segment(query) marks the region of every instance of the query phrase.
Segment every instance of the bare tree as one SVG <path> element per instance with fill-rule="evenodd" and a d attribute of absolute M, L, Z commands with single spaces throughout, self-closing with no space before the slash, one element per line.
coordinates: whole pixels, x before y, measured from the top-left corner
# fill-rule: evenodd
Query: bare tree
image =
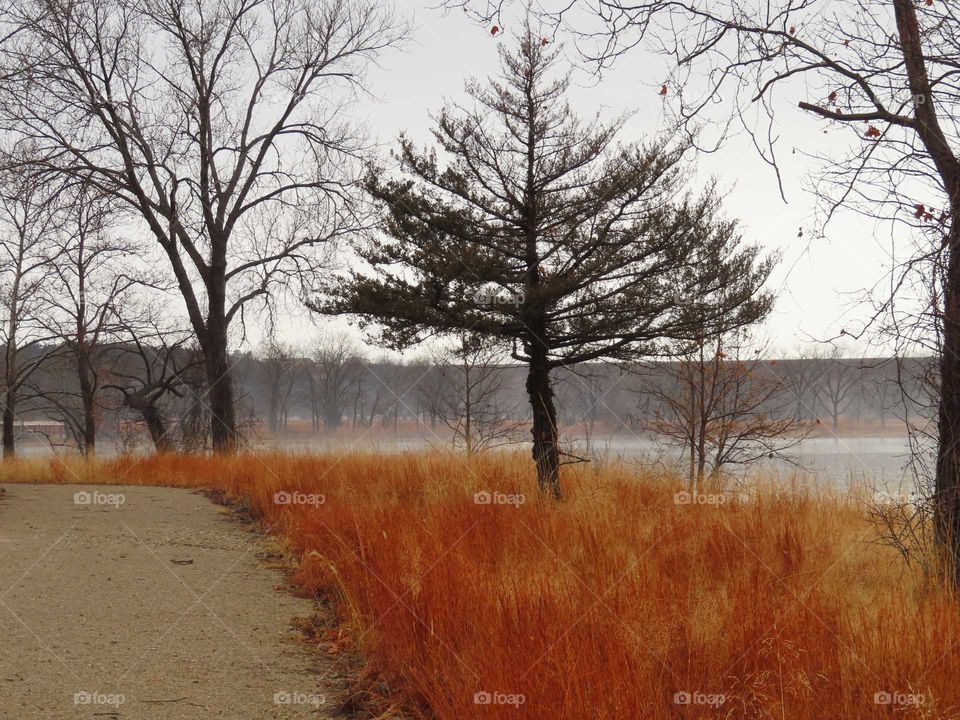
<path fill-rule="evenodd" d="M 86 455 L 94 455 L 97 435 L 98 396 L 101 391 L 109 353 L 113 350 L 122 328 L 121 317 L 135 290 L 143 285 L 145 277 L 135 269 L 135 262 L 144 254 L 135 244 L 116 235 L 110 200 L 86 187 L 71 189 L 72 195 L 65 203 L 63 228 L 51 241 L 57 261 L 51 262 L 52 274 L 43 289 L 49 311 L 44 320 L 45 327 L 58 345 L 56 354 L 57 364 L 50 369 L 59 369 L 61 378 L 73 378 L 76 382 L 46 383 L 41 394 L 49 408 L 66 423 L 78 446 Z"/>
<path fill-rule="evenodd" d="M 356 386 L 363 369 L 356 346 L 347 336 L 334 334 L 321 337 L 315 342 L 308 360 L 308 379 L 314 430 L 318 430 L 321 420 L 327 430 L 336 430 L 341 424 L 347 410 L 349 394 Z"/>
<path fill-rule="evenodd" d="M 831 351 L 830 356 L 818 363 L 822 373 L 817 382 L 816 393 L 820 404 L 831 419 L 832 430 L 836 433 L 838 429 L 839 417 L 849 409 L 855 398 L 855 390 L 862 371 L 858 361 L 847 359 L 842 357 L 839 349 L 835 347 Z"/>
<path fill-rule="evenodd" d="M 352 419 L 353 426 L 371 427 L 377 418 L 381 416 L 388 401 L 389 393 L 386 386 L 380 377 L 371 372 L 365 364 L 354 376 Z"/>
<path fill-rule="evenodd" d="M 440 397 L 444 391 L 443 383 L 439 380 L 440 370 L 435 364 L 434 359 L 429 355 L 424 355 L 413 362 L 411 366 L 419 369 L 420 382 L 418 382 L 414 390 L 417 406 L 425 417 L 429 417 L 429 426 L 431 431 L 435 431 L 440 420 L 437 410 L 443 404 Z"/>
<path fill-rule="evenodd" d="M 59 231 L 60 207 L 56 199 L 60 188 L 36 175 L 10 170 L 0 170 L 0 302 L 4 315 L 0 336 L 3 346 L 3 404 L 2 435 L 3 457 L 12 457 L 15 453 L 15 417 L 20 390 L 56 346 L 50 342 L 51 336 L 40 320 L 47 310 L 43 290 L 53 271 L 52 236 Z"/>
<path fill-rule="evenodd" d="M 891 413 L 896 409 L 898 393 L 895 374 L 884 371 L 895 364 L 895 359 L 888 359 L 877 366 L 874 372 L 870 373 L 868 387 L 873 399 L 872 405 L 880 421 L 881 428 L 885 428 Z"/>
<path fill-rule="evenodd" d="M 645 428 L 686 452 L 688 460 L 688 476 L 690 493 L 695 494 L 703 490 L 706 482 L 737 469 L 742 470 L 763 458 L 788 459 L 784 453 L 803 439 L 809 425 L 795 416 L 791 396 L 784 394 L 781 380 L 770 370 L 768 361 L 760 358 L 764 346 L 751 346 L 747 331 L 707 335 L 690 344 L 678 360 L 641 368 L 641 390 L 654 399 L 655 417 Z"/>
<path fill-rule="evenodd" d="M 784 391 L 791 396 L 794 416 L 796 420 L 815 419 L 817 402 L 816 388 L 819 377 L 818 356 L 814 353 L 801 348 L 792 357 L 784 357 L 775 361 L 776 372 L 782 382 Z"/>
<path fill-rule="evenodd" d="M 434 364 L 438 372 L 432 374 L 431 378 L 436 386 L 435 392 L 427 393 L 430 409 L 452 432 L 454 444 L 462 444 L 468 456 L 489 448 L 517 442 L 520 424 L 514 415 L 518 405 L 502 395 L 508 368 L 504 368 L 505 354 L 502 349 L 488 339 L 464 332 L 456 338 L 453 347 L 434 353 Z"/>
<path fill-rule="evenodd" d="M 364 150 L 364 139 L 343 122 L 346 93 L 362 89 L 363 71 L 380 52 L 400 40 L 404 33 L 389 10 L 370 0 L 194 0 L 186 3 L 169 0 L 80 0 L 70 3 L 24 0 L 3 20 L 13 33 L 0 47 L 0 125 L 14 138 L 37 146 L 44 169 L 86 179 L 121 202 L 166 255 L 205 358 L 214 449 L 231 452 L 238 442 L 228 348 L 231 324 L 252 300 L 270 301 L 271 293 L 316 270 L 324 256 L 317 250 L 364 224 L 353 203 L 351 159 Z"/>
<path fill-rule="evenodd" d="M 289 400 L 301 365 L 301 360 L 290 346 L 271 337 L 262 348 L 259 359 L 262 382 L 267 391 L 268 403 L 268 423 L 270 431 L 275 435 L 286 429 Z"/>
<path fill-rule="evenodd" d="M 922 347 L 935 349 L 939 361 L 934 477 L 935 534 L 945 553 L 947 572 L 960 583 L 960 271 L 960 89 L 955 70 L 960 59 L 960 17 L 950 3 L 903 0 L 852 0 L 829 4 L 823 0 L 782 0 L 757 13 L 752 6 L 737 0 L 714 3 L 709 10 L 688 2 L 651 2 L 629 9 L 618 0 L 604 1 L 609 42 L 600 54 L 610 59 L 624 49 L 624 38 L 652 37 L 670 26 L 672 56 L 678 70 L 666 83 L 678 97 L 682 118 L 702 117 L 715 98 L 733 98 L 736 117 L 747 120 L 747 104 L 759 104 L 770 123 L 758 133 L 767 139 L 763 157 L 776 168 L 774 120 L 778 87 L 806 88 L 798 109 L 848 131 L 853 149 L 846 158 L 825 157 L 824 171 L 817 186 L 825 202 L 826 221 L 842 206 L 907 227 L 919 240 L 888 281 L 889 296 L 876 298 L 878 317 L 888 318 L 881 330 L 892 331 L 900 353 Z M 918 311 L 901 309 L 901 296 L 911 303 L 916 279 L 930 285 L 929 303 Z M 696 75 L 710 78 L 703 92 L 694 91 L 681 80 Z"/>
<path fill-rule="evenodd" d="M 112 381 L 104 386 L 120 393 L 122 406 L 138 415 L 146 427 L 156 452 L 170 452 L 176 449 L 176 437 L 170 423 L 171 410 L 167 406 L 167 400 L 185 398 L 191 401 L 197 401 L 191 394 L 184 376 L 202 364 L 202 358 L 197 350 L 191 346 L 192 333 L 164 319 L 168 309 L 156 306 L 142 308 L 142 312 L 118 318 L 120 329 L 111 375 Z"/>

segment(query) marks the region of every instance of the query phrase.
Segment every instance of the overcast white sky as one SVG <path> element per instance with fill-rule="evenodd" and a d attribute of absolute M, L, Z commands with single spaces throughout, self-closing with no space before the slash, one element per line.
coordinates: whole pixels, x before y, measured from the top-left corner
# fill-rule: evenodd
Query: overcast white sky
<path fill-rule="evenodd" d="M 781 199 L 772 170 L 759 157 L 746 138 L 734 138 L 718 152 L 698 159 L 698 172 L 703 180 L 714 174 L 729 193 L 726 213 L 741 220 L 744 237 L 784 256 L 772 282 L 782 292 L 765 329 L 774 352 L 789 352 L 813 339 L 826 340 L 865 317 L 867 308 L 857 301 L 864 288 L 875 285 L 889 268 L 890 229 L 874 226 L 855 216 L 842 217 L 829 226 L 826 238 L 810 241 L 815 201 L 803 184 L 814 164 L 803 156 L 803 152 L 846 147 L 850 137 L 835 129 L 824 135 L 825 124 L 792 108 L 805 97 L 804 88 L 798 86 L 796 98 L 781 94 L 779 154 L 788 204 Z M 363 102 L 356 119 L 366 123 L 387 150 L 402 130 L 421 143 L 429 142 L 430 115 L 441 107 L 444 99 L 464 99 L 463 84 L 468 76 L 486 77 L 497 72 L 498 44 L 515 40 L 509 21 L 497 38 L 459 11 L 445 13 L 408 0 L 396 8 L 413 23 L 412 39 L 402 51 L 391 51 L 382 60 L 382 67 L 370 73 L 370 88 L 374 97 Z M 625 111 L 637 111 L 621 138 L 625 141 L 637 140 L 660 130 L 664 124 L 664 100 L 656 93 L 665 77 L 661 60 L 637 52 L 622 59 L 600 80 L 582 72 L 572 98 L 573 107 L 587 116 L 598 110 L 609 117 Z M 287 339 L 302 341 L 310 320 L 291 318 Z M 560 35 L 569 56 L 576 57 L 572 42 Z M 858 352 L 864 346 L 845 341 L 846 352 Z M 799 229 L 804 228 L 804 238 L 798 238 Z"/>

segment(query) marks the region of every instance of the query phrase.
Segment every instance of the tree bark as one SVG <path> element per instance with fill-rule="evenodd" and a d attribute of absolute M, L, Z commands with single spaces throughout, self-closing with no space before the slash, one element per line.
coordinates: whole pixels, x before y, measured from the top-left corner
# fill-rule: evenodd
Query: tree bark
<path fill-rule="evenodd" d="M 2 442 L 4 459 L 16 457 L 15 420 L 16 399 L 17 391 L 17 361 L 16 306 L 14 302 L 9 323 L 8 340 L 6 350 L 4 403 L 2 423 Z"/>
<path fill-rule="evenodd" d="M 471 375 L 468 363 L 465 360 L 464 365 L 465 386 L 464 421 L 464 438 L 467 457 L 472 456 L 474 451 L 473 440 L 472 416 L 473 412 L 471 388 Z"/>
<path fill-rule="evenodd" d="M 96 445 L 96 418 L 94 405 L 96 391 L 89 364 L 89 359 L 85 351 L 82 347 L 78 353 L 78 374 L 82 409 L 83 423 L 82 431 L 84 455 L 89 457 L 95 455 Z"/>
<path fill-rule="evenodd" d="M 163 453 L 171 452 L 175 449 L 168 435 L 163 417 L 158 408 L 152 404 L 148 404 L 141 411 L 157 453 Z"/>
<path fill-rule="evenodd" d="M 16 394 L 14 388 L 8 387 L 5 392 L 4 404 L 2 422 L 2 433 L 3 459 L 14 458 L 16 453 L 15 444 L 15 412 Z"/>
<path fill-rule="evenodd" d="M 944 294 L 944 308 L 940 365 L 941 391 L 939 397 L 938 420 L 938 449 L 935 480 L 936 538 L 945 551 L 946 571 L 953 582 L 959 582 L 958 569 L 960 565 L 960 220 L 958 207 L 954 208 L 948 243 L 949 253 Z"/>
<path fill-rule="evenodd" d="M 208 393 L 211 416 L 211 441 L 214 452 L 228 454 L 235 452 L 238 444 L 236 429 L 234 399 L 228 352 L 227 354 L 225 327 L 221 338 L 214 338 L 205 354 L 205 362 L 208 384 Z"/>
<path fill-rule="evenodd" d="M 5 350 L 5 380 L 2 439 L 3 453 L 4 458 L 12 458 L 16 455 L 15 423 L 15 411 L 18 386 L 17 378 L 18 372 L 18 353 L 19 297 L 21 273 L 19 262 L 9 297 L 9 314 L 7 336 L 7 344 Z"/>
<path fill-rule="evenodd" d="M 894 12 L 911 93 L 913 98 L 914 127 L 929 154 L 947 192 L 950 210 L 950 227 L 944 240 L 947 251 L 947 264 L 943 295 L 942 342 L 940 361 L 940 386 L 938 416 L 938 442 L 935 487 L 935 528 L 937 540 L 943 549 L 947 574 L 955 583 L 960 582 L 958 571 L 960 556 L 960 434 L 960 165 L 940 124 L 925 61 L 922 39 L 916 9 L 910 0 L 893 0 Z"/>
<path fill-rule="evenodd" d="M 168 434 L 165 420 L 160 410 L 152 399 L 136 393 L 124 392 L 124 405 L 140 413 L 146 425 L 155 449 L 159 453 L 174 452 L 174 445 Z"/>
<path fill-rule="evenodd" d="M 533 446 L 532 455 L 537 467 L 538 483 L 541 493 L 548 494 L 558 501 L 561 497 L 560 480 L 560 459 L 555 407 L 549 366 L 545 349 L 538 345 L 531 354 L 526 386 L 532 410 L 532 425 Z"/>
<path fill-rule="evenodd" d="M 698 382 L 698 401 L 696 427 L 697 437 L 697 489 L 701 494 L 704 490 L 705 463 L 707 450 L 706 445 L 709 419 L 706 404 L 708 375 L 705 352 L 705 339 L 699 340 L 698 363 L 696 370 L 696 375 Z M 719 344 L 716 350 L 719 354 Z"/>
<path fill-rule="evenodd" d="M 688 411 L 689 415 L 688 419 L 689 425 L 688 443 L 689 455 L 688 471 L 689 479 L 689 491 L 692 496 L 696 496 L 697 492 L 696 475 L 696 467 L 697 445 L 696 430 L 697 426 L 696 421 L 697 416 L 696 409 L 696 387 L 695 374 L 691 363 L 687 363 L 687 374 L 689 407 Z"/>
<path fill-rule="evenodd" d="M 226 316 L 226 244 L 223 240 L 213 243 L 215 248 L 210 277 L 207 282 L 208 302 L 208 315 L 206 321 L 206 342 L 204 346 L 205 364 L 208 383 L 208 395 L 211 414 L 211 442 L 214 453 L 229 454 L 236 452 L 238 445 L 233 389 L 228 350 L 228 320 Z"/>

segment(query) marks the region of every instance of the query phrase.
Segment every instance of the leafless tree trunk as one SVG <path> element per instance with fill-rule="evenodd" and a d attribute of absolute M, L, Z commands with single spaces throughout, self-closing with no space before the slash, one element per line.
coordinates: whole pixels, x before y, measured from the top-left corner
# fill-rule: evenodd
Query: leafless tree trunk
<path fill-rule="evenodd" d="M 56 198 L 59 188 L 53 184 L 27 172 L 3 169 L 8 159 L 0 157 L 0 305 L 5 313 L 0 334 L 3 343 L 2 436 L 3 458 L 13 457 L 16 453 L 15 424 L 18 397 L 21 389 L 53 349 L 52 344 L 42 345 L 51 339 L 39 319 L 46 313 L 43 290 L 52 273 L 52 263 L 56 261 L 55 245 L 49 242 L 60 226 L 59 208 Z"/>

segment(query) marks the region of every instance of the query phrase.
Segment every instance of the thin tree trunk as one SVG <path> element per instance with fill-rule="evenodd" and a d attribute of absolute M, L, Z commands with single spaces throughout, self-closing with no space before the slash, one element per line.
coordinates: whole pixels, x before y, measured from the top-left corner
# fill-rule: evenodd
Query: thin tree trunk
<path fill-rule="evenodd" d="M 706 437 L 708 429 L 708 424 L 706 403 L 707 377 L 707 367 L 705 357 L 705 340 L 700 340 L 698 362 L 696 367 L 698 384 L 697 431 L 698 435 L 697 450 L 697 479 L 698 489 L 701 494 L 704 490 L 705 463 L 706 455 Z M 720 350 L 718 345 L 717 349 L 718 355 Z"/>
<path fill-rule="evenodd" d="M 18 331 L 19 309 L 18 298 L 21 275 L 18 264 L 18 269 L 10 295 L 10 304 L 8 326 L 8 338 L 6 350 L 4 399 L 2 441 L 4 458 L 12 458 L 16 455 L 15 422 L 15 415 L 17 388 L 18 360 Z"/>
<path fill-rule="evenodd" d="M 472 399 L 471 374 L 468 362 L 464 360 L 465 394 L 464 415 L 464 437 L 467 455 L 471 456 L 473 452 L 472 412 L 473 414 Z M 464 342 L 464 356 L 466 359 L 466 342 Z"/>
<path fill-rule="evenodd" d="M 94 383 L 89 365 L 89 360 L 85 350 L 81 348 L 78 357 L 78 371 L 83 421 L 82 427 L 83 449 L 84 454 L 89 457 L 95 455 L 96 447 L 96 420 L 94 404 L 95 400 L 95 392 Z"/>
<path fill-rule="evenodd" d="M 97 448 L 97 418 L 94 403 L 96 399 L 96 389 L 94 385 L 93 373 L 90 367 L 90 358 L 82 344 L 77 355 L 77 372 L 80 382 L 80 402 L 83 415 L 83 454 L 90 457 L 96 454 Z"/>
<path fill-rule="evenodd" d="M 695 379 L 692 364 L 688 362 L 687 367 L 689 398 L 689 490 L 692 496 L 696 496 L 697 492 L 696 477 L 696 430 L 697 426 L 696 421 L 697 416 L 696 411 L 696 404 Z"/>
<path fill-rule="evenodd" d="M 268 412 L 268 421 L 269 429 L 272 435 L 276 435 L 279 428 L 279 415 L 280 417 L 278 397 L 279 390 L 275 381 L 270 385 L 270 392 Z"/>
<path fill-rule="evenodd" d="M 12 458 L 16 455 L 15 442 L 15 410 L 16 394 L 14 388 L 8 386 L 5 392 L 5 397 L 2 422 L 2 433 L 3 455 L 4 459 Z"/>

